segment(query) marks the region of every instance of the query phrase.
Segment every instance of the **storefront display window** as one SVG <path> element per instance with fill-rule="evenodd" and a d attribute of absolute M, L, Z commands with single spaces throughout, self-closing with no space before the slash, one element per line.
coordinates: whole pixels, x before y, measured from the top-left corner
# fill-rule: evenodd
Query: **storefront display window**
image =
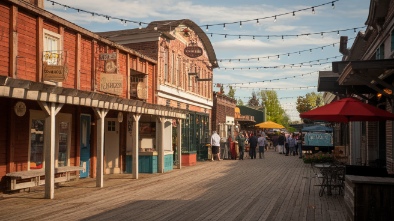
<path fill-rule="evenodd" d="M 189 113 L 186 118 L 184 124 L 182 124 L 182 152 L 187 153 L 196 152 L 198 148 L 203 145 L 205 146 L 209 141 L 210 136 L 209 133 L 209 116 L 205 114 L 195 113 Z"/>
<path fill-rule="evenodd" d="M 59 125 L 59 142 L 58 161 L 58 167 L 67 166 L 68 162 L 68 151 L 69 127 L 69 123 L 67 122 L 60 122 Z"/>
<path fill-rule="evenodd" d="M 42 120 L 32 119 L 31 123 L 31 127 L 30 144 L 31 145 L 30 150 L 30 169 L 40 169 L 43 167 L 44 147 L 44 130 L 45 120 Z"/>

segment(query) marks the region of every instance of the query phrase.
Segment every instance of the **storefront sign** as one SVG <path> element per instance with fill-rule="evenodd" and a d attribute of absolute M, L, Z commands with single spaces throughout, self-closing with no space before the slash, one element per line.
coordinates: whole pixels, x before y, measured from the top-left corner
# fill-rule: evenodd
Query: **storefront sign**
<path fill-rule="evenodd" d="M 43 80 L 48 81 L 55 81 L 60 82 L 65 80 L 68 72 L 67 66 L 57 65 L 43 65 Z"/>
<path fill-rule="evenodd" d="M 117 58 L 117 53 L 110 53 L 112 54 L 106 53 L 101 53 L 99 56 L 99 60 L 116 60 Z"/>
<path fill-rule="evenodd" d="M 119 74 L 109 74 L 101 73 L 100 76 L 100 91 L 101 91 L 112 94 L 120 95 L 122 94 L 123 86 L 123 76 Z"/>
<path fill-rule="evenodd" d="M 184 49 L 184 54 L 189 57 L 192 58 L 196 58 L 202 55 L 203 53 L 203 49 L 198 46 L 189 46 Z"/>

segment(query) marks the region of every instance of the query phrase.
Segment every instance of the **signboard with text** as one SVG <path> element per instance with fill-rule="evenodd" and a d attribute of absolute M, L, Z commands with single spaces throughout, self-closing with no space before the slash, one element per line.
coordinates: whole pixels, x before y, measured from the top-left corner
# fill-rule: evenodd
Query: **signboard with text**
<path fill-rule="evenodd" d="M 119 74 L 111 74 L 101 73 L 100 76 L 100 91 L 112 94 L 120 95 L 122 94 L 123 84 L 123 76 Z"/>
<path fill-rule="evenodd" d="M 43 80 L 46 81 L 52 81 L 61 82 L 65 80 L 67 76 L 67 72 L 68 72 L 67 66 L 59 65 L 45 65 L 44 63 L 43 68 Z"/>
<path fill-rule="evenodd" d="M 201 47 L 197 46 L 189 46 L 184 49 L 184 54 L 187 56 L 191 58 L 196 58 L 202 55 L 203 53 L 203 49 Z"/>

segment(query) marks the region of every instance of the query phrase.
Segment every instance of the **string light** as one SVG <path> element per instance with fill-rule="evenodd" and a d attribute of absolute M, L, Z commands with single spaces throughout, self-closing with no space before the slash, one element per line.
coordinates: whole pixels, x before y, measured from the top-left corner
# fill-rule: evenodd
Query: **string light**
<path fill-rule="evenodd" d="M 141 22 L 139 24 L 139 29 L 142 29 Z"/>
<path fill-rule="evenodd" d="M 209 29 L 207 24 L 206 29 L 207 32 Z"/>
<path fill-rule="evenodd" d="M 312 9 L 312 13 L 315 14 L 315 10 L 313 6 Z"/>
<path fill-rule="evenodd" d="M 259 20 L 260 19 L 256 19 L 256 23 L 259 25 L 260 25 Z"/>
<path fill-rule="evenodd" d="M 226 30 L 226 25 L 227 24 L 223 23 L 223 30 Z"/>
<path fill-rule="evenodd" d="M 273 16 L 269 16 L 260 18 L 256 18 L 252 19 L 239 21 L 241 25 L 243 23 L 241 22 L 246 22 L 257 21 L 259 24 L 259 20 L 266 19 L 274 17 L 274 21 L 275 23 L 278 16 L 295 15 L 295 12 L 299 12 L 304 11 L 311 9 L 312 9 L 313 14 L 315 12 L 315 8 L 316 8 L 331 4 L 332 8 L 336 7 L 335 6 L 335 2 L 339 1 L 340 0 L 335 0 L 329 2 L 314 6 L 297 10 L 294 10 L 289 12 L 278 14 Z M 52 0 L 47 0 L 47 1 L 52 3 L 52 7 L 56 4 L 60 6 L 63 6 L 66 10 L 67 8 L 75 10 L 79 10 L 83 12 L 99 16 L 107 18 L 108 17 L 115 20 L 126 20 L 120 18 L 114 17 L 85 10 L 73 7 L 63 4 L 57 2 Z M 207 24 L 199 26 L 201 27 L 206 26 L 206 27 L 210 26 L 223 25 L 224 28 L 226 24 L 234 24 L 238 22 L 227 22 L 227 23 L 211 24 Z M 127 20 L 127 22 L 131 22 L 136 24 L 140 23 L 140 21 L 135 21 Z M 141 22 L 143 24 L 149 24 L 147 23 Z"/>
<path fill-rule="evenodd" d="M 240 28 L 242 28 L 242 21 L 240 21 L 239 24 L 240 24 Z"/>

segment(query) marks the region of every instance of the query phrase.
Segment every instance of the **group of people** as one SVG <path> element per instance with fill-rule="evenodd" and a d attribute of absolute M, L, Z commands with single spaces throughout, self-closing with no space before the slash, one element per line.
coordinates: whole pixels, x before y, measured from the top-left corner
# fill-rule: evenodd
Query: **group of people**
<path fill-rule="evenodd" d="M 271 142 L 274 148 L 274 150 L 279 152 L 279 154 L 283 154 L 286 156 L 292 155 L 295 156 L 299 156 L 299 158 L 302 158 L 302 133 L 297 134 L 291 133 L 286 136 L 284 132 L 279 133 L 274 135 L 270 138 L 262 131 L 256 133 L 243 131 L 238 133 L 235 137 L 235 140 L 238 144 L 239 156 L 239 160 L 243 160 L 245 157 L 245 153 L 246 147 L 249 147 L 249 156 L 252 160 L 257 158 L 256 150 L 258 146 L 259 159 L 264 159 L 264 152 L 268 147 L 268 143 Z M 216 160 L 221 160 L 220 153 L 220 145 L 221 139 L 215 130 L 211 137 L 212 156 L 211 160 L 218 159 Z"/>
<path fill-rule="evenodd" d="M 277 145 L 274 144 L 275 150 L 279 152 L 279 154 L 283 154 L 286 156 L 292 155 L 295 156 L 299 156 L 299 158 L 302 158 L 302 134 L 300 133 L 296 134 L 292 133 L 287 136 L 282 132 L 274 139 L 277 139 Z"/>

